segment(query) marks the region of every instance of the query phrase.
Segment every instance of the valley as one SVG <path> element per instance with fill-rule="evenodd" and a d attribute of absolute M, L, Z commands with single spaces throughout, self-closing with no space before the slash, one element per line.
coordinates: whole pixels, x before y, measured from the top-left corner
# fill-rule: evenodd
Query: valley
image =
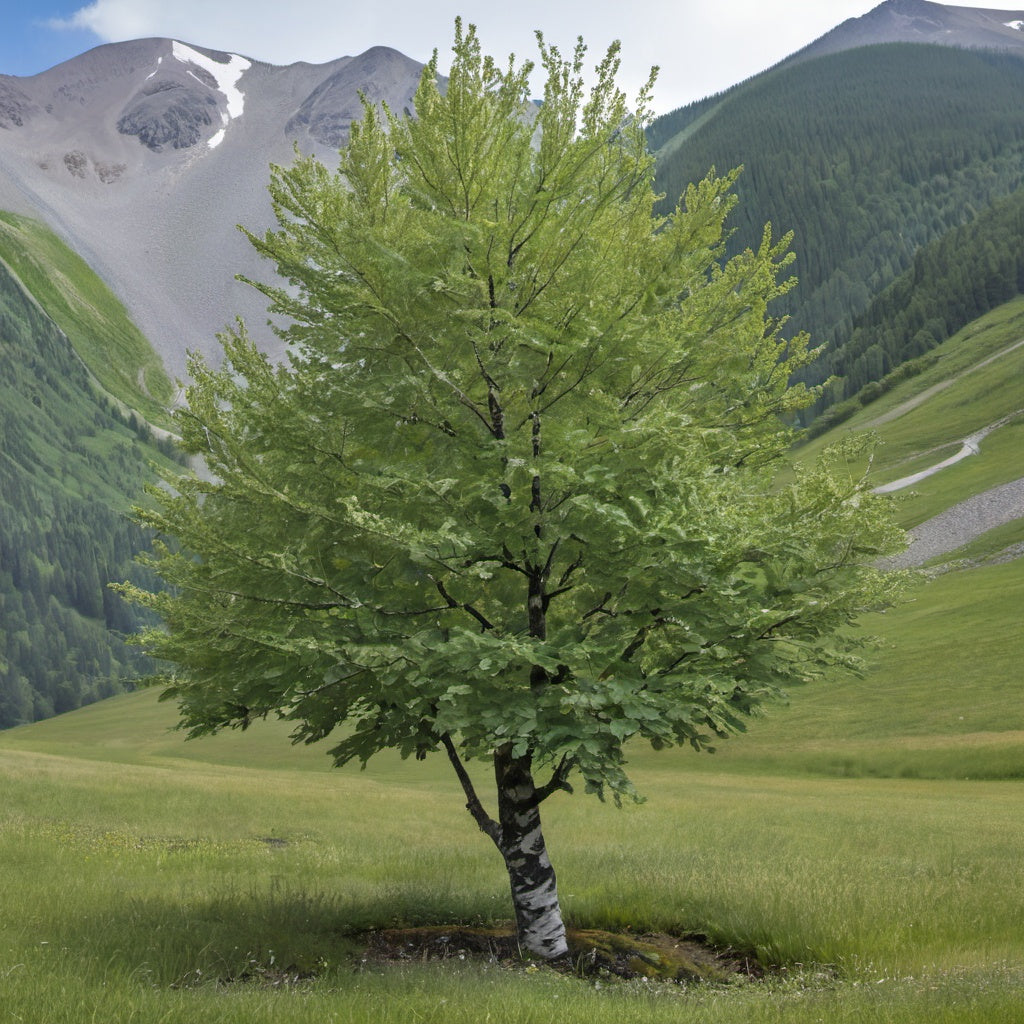
<path fill-rule="evenodd" d="M 360 109 L 358 91 L 399 111 L 411 104 L 420 65 L 385 47 L 323 65 L 276 67 L 166 39 L 107 45 L 27 81 L 0 75 L 0 779 L 0 1019 L 55 1024 L 204 1021 L 216 1024 L 380 1021 L 767 1024 L 1018 1024 L 1024 997 L 1024 814 L 1024 255 L 1024 35 L 987 11 L 890 0 L 762 75 L 653 122 L 647 134 L 669 195 L 714 167 L 743 166 L 727 255 L 757 246 L 764 224 L 794 230 L 796 287 L 775 303 L 787 338 L 806 328 L 823 351 L 805 382 L 821 389 L 782 485 L 833 447 L 867 435 L 839 475 L 885 493 L 911 544 L 886 564 L 905 575 L 904 598 L 891 608 L 866 607 L 844 634 L 864 638 L 859 670 L 807 678 L 709 753 L 630 742 L 626 761 L 643 802 L 604 803 L 579 792 L 552 792 L 544 822 L 569 930 L 686 939 L 756 966 L 731 983 L 675 984 L 589 971 L 581 953 L 573 971 L 454 947 L 439 961 L 413 949 L 382 960 L 377 936 L 387 929 L 468 928 L 512 934 L 508 876 L 442 752 L 384 750 L 362 766 L 333 767 L 327 750 L 349 734 L 344 726 L 307 745 L 273 714 L 189 740 L 150 676 L 161 669 L 125 640 L 158 620 L 108 587 L 109 582 L 156 586 L 139 557 L 153 540 L 129 515 L 159 478 L 186 463 L 172 440 L 192 349 L 219 363 L 218 331 L 241 313 L 262 352 L 278 360 L 286 349 L 267 324 L 265 296 L 243 280 L 269 278 L 236 224 L 259 234 L 271 225 L 268 163 L 293 160 L 293 142 L 332 165 Z M 485 794 L 489 764 L 466 761 Z M 974 48 L 940 45 L 940 31 Z"/>

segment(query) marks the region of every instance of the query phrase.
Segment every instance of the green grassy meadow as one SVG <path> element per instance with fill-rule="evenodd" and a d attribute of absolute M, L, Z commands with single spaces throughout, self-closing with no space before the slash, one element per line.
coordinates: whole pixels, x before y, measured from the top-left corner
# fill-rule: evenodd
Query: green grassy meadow
<path fill-rule="evenodd" d="M 693 987 L 601 982 L 466 963 L 385 965 L 366 959 L 362 937 L 366 929 L 421 924 L 502 922 L 510 915 L 503 868 L 488 840 L 476 831 L 444 758 L 416 762 L 383 755 L 366 769 L 334 770 L 319 747 L 292 746 L 281 722 L 188 742 L 174 729 L 175 709 L 144 690 L 0 734 L 5 799 L 0 812 L 0 1021 L 385 1021 L 1016 1022 L 1024 1005 L 1024 814 L 1024 715 L 1016 688 L 1024 642 L 1011 624 L 1024 592 L 1024 560 L 952 573 L 923 584 L 912 601 L 884 616 L 885 638 L 866 677 L 811 685 L 712 754 L 634 750 L 634 773 L 646 802 L 617 809 L 588 797 L 557 794 L 546 806 L 546 829 L 570 926 L 706 935 L 720 945 L 753 952 L 775 968 L 768 980 Z"/>
<path fill-rule="evenodd" d="M 189 743 L 170 731 L 174 710 L 144 690 L 3 735 L 0 748 L 6 798 L 1 811 L 0 1021 L 165 1021 L 550 1020 L 640 1021 L 1015 1020 L 1024 991 L 1024 881 L 1018 867 L 1024 831 L 1021 782 L 829 777 L 795 769 L 763 775 L 692 754 L 636 751 L 635 772 L 647 802 L 618 809 L 585 797 L 558 796 L 548 805 L 547 829 L 568 919 L 575 926 L 704 933 L 720 944 L 752 950 L 780 968 L 769 981 L 707 988 L 611 984 L 458 963 L 393 967 L 364 962 L 359 932 L 394 925 L 501 921 L 509 915 L 503 870 L 487 840 L 474 829 L 445 763 L 384 759 L 365 770 L 331 771 L 319 750 L 290 747 L 279 724 Z M 765 723 L 734 744 L 764 741 Z"/>
<path fill-rule="evenodd" d="M 1024 559 L 923 575 L 905 604 L 862 623 L 881 639 L 862 678 L 829 679 L 800 689 L 712 755 L 634 748 L 632 770 L 645 802 L 618 809 L 583 795 L 556 794 L 544 807 L 547 836 L 569 926 L 704 935 L 720 946 L 754 953 L 773 968 L 765 980 L 691 986 L 605 981 L 458 960 L 386 966 L 366 954 L 365 932 L 393 926 L 505 923 L 511 915 L 504 870 L 490 842 L 476 830 L 445 759 L 435 755 L 420 763 L 382 755 L 365 769 L 332 770 L 322 748 L 292 746 L 281 722 L 188 742 L 174 729 L 175 709 L 149 690 L 112 698 L 65 715 L 0 733 L 0 1024 L 339 1022 L 632 1022 L 905 1024 L 1016 1024 L 1024 1020 L 1024 718 L 1022 691 Z M 1013 412 L 1015 391 L 988 374 L 1019 375 L 1019 349 L 961 378 L 915 409 L 877 427 L 882 442 L 873 472 L 889 480 L 934 449 Z M 933 477 L 897 506 L 908 525 L 985 487 L 1019 476 L 1020 427 L 1014 420 L 988 436 L 979 455 Z M 995 312 L 941 352 L 934 367 L 863 411 L 859 426 L 1006 348 L 1024 324 L 1023 299 Z M 1023 538 L 1019 520 L 979 539 L 955 557 L 983 558 Z"/>
<path fill-rule="evenodd" d="M 901 383 L 836 428 L 798 449 L 800 459 L 811 460 L 836 438 L 849 433 L 873 432 L 878 441 L 871 466 L 871 480 L 879 485 L 910 475 L 956 454 L 963 438 L 992 425 L 1005 421 L 981 441 L 979 455 L 968 458 L 896 494 L 899 520 L 909 528 L 976 493 L 1018 478 L 1024 473 L 1024 387 L 1024 346 L 1015 347 L 1024 337 L 1024 295 L 989 313 L 943 343 L 929 355 L 930 365 L 923 373 Z M 897 416 L 899 409 L 925 393 L 931 397 Z M 862 462 L 851 468 L 858 473 L 868 467 Z"/>

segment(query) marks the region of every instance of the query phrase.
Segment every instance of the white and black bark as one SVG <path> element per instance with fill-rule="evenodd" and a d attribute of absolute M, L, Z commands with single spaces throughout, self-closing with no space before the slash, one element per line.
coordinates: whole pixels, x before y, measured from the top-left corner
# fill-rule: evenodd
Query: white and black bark
<path fill-rule="evenodd" d="M 507 867 L 520 944 L 530 953 L 545 959 L 553 959 L 567 954 L 568 950 L 554 871 L 547 852 L 540 816 L 540 795 L 534 783 L 529 757 L 513 758 L 505 751 L 497 751 L 494 758 L 495 774 L 498 798 L 498 846 Z"/>
<path fill-rule="evenodd" d="M 539 788 L 534 784 L 530 756 L 514 758 L 506 747 L 494 752 L 494 764 L 498 801 L 498 818 L 493 820 L 485 811 L 450 737 L 444 736 L 442 740 L 467 797 L 467 807 L 482 831 L 490 837 L 501 854 L 508 873 L 519 942 L 525 952 L 548 961 L 568 954 L 565 929 L 557 892 L 556 876 L 547 852 L 541 824 L 540 803 L 557 788 L 568 788 L 566 780 L 569 766 L 566 762 L 559 766 L 546 786 Z"/>

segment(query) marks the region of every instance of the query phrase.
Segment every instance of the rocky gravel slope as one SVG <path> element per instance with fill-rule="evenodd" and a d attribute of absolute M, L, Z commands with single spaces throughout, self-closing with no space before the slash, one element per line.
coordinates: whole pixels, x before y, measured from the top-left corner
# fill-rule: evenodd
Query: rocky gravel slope
<path fill-rule="evenodd" d="M 987 531 L 1017 519 L 1024 518 L 1024 477 L 974 496 L 948 509 L 911 530 L 911 543 L 903 553 L 885 561 L 886 566 L 892 568 L 906 568 L 919 567 L 934 558 L 955 551 Z"/>

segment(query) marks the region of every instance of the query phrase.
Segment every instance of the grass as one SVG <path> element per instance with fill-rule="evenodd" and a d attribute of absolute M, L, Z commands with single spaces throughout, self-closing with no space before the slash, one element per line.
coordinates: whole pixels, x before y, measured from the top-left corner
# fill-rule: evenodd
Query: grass
<path fill-rule="evenodd" d="M 769 709 L 767 724 L 756 723 L 749 734 L 725 742 L 716 756 L 718 768 L 749 772 L 805 772 L 862 777 L 965 779 L 1024 779 L 1024 711 L 1018 687 L 1024 656 L 1024 637 L 1019 628 L 1020 610 L 1024 605 L 1024 559 L 1003 564 L 950 573 L 921 584 L 904 607 L 865 619 L 864 628 L 885 638 L 868 660 L 869 669 L 863 679 L 847 678 L 793 692 L 791 707 Z"/>
<path fill-rule="evenodd" d="M 550 1021 L 588 1021 L 812 1022 L 1017 1021 L 1024 992 L 1024 878 L 1021 874 L 1024 714 L 1010 684 L 1024 651 L 1012 624 L 1024 593 L 1024 561 L 941 576 L 921 587 L 914 601 L 878 620 L 889 640 L 866 679 L 809 688 L 713 756 L 634 749 L 633 771 L 647 802 L 617 810 L 582 796 L 557 795 L 546 808 L 548 837 L 568 921 L 577 927 L 703 933 L 721 944 L 754 951 L 781 968 L 769 982 L 685 989 L 636 983 L 599 987 L 582 980 L 470 964 L 388 967 L 364 961 L 359 935 L 364 929 L 450 922 L 488 924 L 509 917 L 506 883 L 496 852 L 472 825 L 457 786 L 440 757 L 417 763 L 382 755 L 364 772 L 331 770 L 320 748 L 291 746 L 280 722 L 188 743 L 173 730 L 174 709 L 146 690 L 0 735 L 0 765 L 6 797 L 0 813 L 0 949 L 1 1021 L 487 1021 Z"/>
<path fill-rule="evenodd" d="M 121 304 L 84 260 L 70 250 L 51 231 L 39 222 L 0 210 L 0 259 L 7 263 L 48 314 L 64 332 L 85 364 L 107 392 L 157 426 L 169 427 L 168 407 L 173 399 L 173 387 L 155 351 L 129 317 Z"/>
<path fill-rule="evenodd" d="M 850 1019 L 909 1020 L 960 993 L 966 1020 L 1005 1019 L 1021 992 L 1024 938 L 1019 927 L 1024 891 L 1017 855 L 1024 836 L 1018 784 L 763 777 L 690 771 L 696 756 L 638 752 L 636 772 L 649 802 L 617 810 L 583 798 L 557 797 L 548 814 L 549 839 L 569 920 L 581 926 L 704 932 L 720 942 L 751 949 L 786 968 L 771 985 L 656 993 L 639 985 L 597 989 L 581 981 L 463 966 L 398 969 L 362 964 L 357 934 L 362 928 L 447 921 L 488 922 L 508 916 L 503 871 L 487 841 L 476 832 L 440 759 L 408 764 L 389 758 L 365 771 L 322 772 L 304 750 L 292 768 L 239 768 L 214 738 L 171 762 L 141 752 L 118 763 L 28 750 L 35 726 L 7 733 L 0 751 L 7 798 L 0 814 L 0 857 L 5 865 L 0 924 L 0 970 L 9 1020 L 486 1020 L 544 1020 L 557 996 L 560 1020 L 721 1020 Z M 254 762 L 281 738 L 275 726 L 240 736 Z M 144 693 L 111 701 L 121 716 L 137 705 L 143 718 L 169 710 Z M 77 712 L 62 722 L 65 735 L 72 733 Z M 90 731 L 101 725 L 94 705 Z"/>
<path fill-rule="evenodd" d="M 909 528 L 974 494 L 1021 477 L 1020 451 L 1024 450 L 1024 414 L 1024 396 L 1020 383 L 1024 376 L 1024 346 L 1006 352 L 1024 337 L 1024 297 L 1017 298 L 965 328 L 933 351 L 934 362 L 927 371 L 901 384 L 860 411 L 841 426 L 800 448 L 800 458 L 810 460 L 839 435 L 873 430 L 880 442 L 873 459 L 871 479 L 880 485 L 936 464 L 959 450 L 961 439 L 1005 418 L 1015 417 L 982 440 L 980 453 L 919 482 L 908 492 L 900 492 L 896 503 L 901 523 Z M 949 384 L 919 405 L 884 423 L 875 422 L 940 384 Z M 855 469 L 863 472 L 866 462 Z"/>

